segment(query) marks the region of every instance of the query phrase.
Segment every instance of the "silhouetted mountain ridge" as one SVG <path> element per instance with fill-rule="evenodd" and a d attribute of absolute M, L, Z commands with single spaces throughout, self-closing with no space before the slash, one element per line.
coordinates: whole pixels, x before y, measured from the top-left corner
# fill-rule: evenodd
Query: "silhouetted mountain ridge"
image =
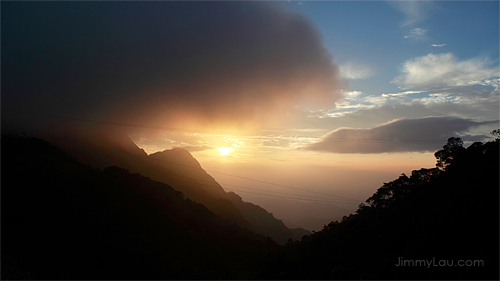
<path fill-rule="evenodd" d="M 2 197 L 2 279 L 15 279 L 19 278 L 42 279 L 216 279 L 251 278 L 266 252 L 277 246 L 273 241 L 244 229 L 229 221 L 222 219 L 202 205 L 184 198 L 182 194 L 165 184 L 119 167 L 108 167 L 101 171 L 85 166 L 58 148 L 42 140 L 33 138 L 2 136 Z"/>
<path fill-rule="evenodd" d="M 200 163 L 186 150 L 182 148 L 175 148 L 154 153 L 149 155 L 141 149 L 125 134 L 120 129 L 97 126 L 89 126 L 73 131 L 70 135 L 63 138 L 48 136 L 49 140 L 80 161 L 85 164 L 102 169 L 112 165 L 125 168 L 132 172 L 136 172 L 171 186 L 176 190 L 181 192 L 188 198 L 204 205 L 220 217 L 228 219 L 241 226 L 270 237 L 282 244 L 294 236 L 281 220 L 275 218 L 261 207 L 231 196 L 227 194 L 219 183 L 202 168 Z M 255 212 L 258 208 L 261 211 Z"/>
<path fill-rule="evenodd" d="M 149 155 L 149 157 L 165 161 L 172 161 L 173 163 L 177 163 L 188 166 L 193 168 L 202 169 L 200 163 L 192 156 L 190 152 L 182 148 L 177 147 L 172 149 L 154 153 Z"/>
<path fill-rule="evenodd" d="M 245 218 L 250 224 L 255 232 L 267 235 L 282 244 L 291 239 L 295 238 L 294 234 L 289 230 L 281 220 L 277 219 L 270 213 L 263 208 L 258 205 L 248 202 L 243 201 L 242 198 L 233 192 L 228 192 L 227 197 L 242 213 Z"/>
<path fill-rule="evenodd" d="M 216 182 L 214 178 L 204 171 L 201 167 L 200 163 L 186 150 L 182 148 L 175 148 L 170 150 L 166 150 L 149 155 L 153 159 L 159 160 L 158 165 L 170 170 L 175 170 L 177 175 L 184 175 L 190 180 L 196 180 L 199 185 L 209 199 L 197 195 L 199 194 L 188 194 L 188 197 L 194 198 L 216 213 L 256 232 L 270 237 L 283 244 L 289 239 L 294 237 L 291 231 L 286 227 L 282 221 L 278 219 L 261 207 L 252 203 L 243 201 L 241 197 L 232 192 L 226 193 L 220 185 Z"/>

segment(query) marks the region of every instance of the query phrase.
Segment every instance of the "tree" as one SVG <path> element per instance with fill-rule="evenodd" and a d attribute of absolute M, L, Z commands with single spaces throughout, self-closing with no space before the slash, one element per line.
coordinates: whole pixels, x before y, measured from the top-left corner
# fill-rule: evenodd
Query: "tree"
<path fill-rule="evenodd" d="M 410 178 L 410 182 L 413 184 L 420 184 L 426 182 L 428 182 L 433 178 L 440 174 L 441 170 L 437 168 L 425 169 L 427 168 L 422 168 L 419 170 L 413 170 Z"/>
<path fill-rule="evenodd" d="M 495 129 L 497 130 L 493 130 L 493 131 L 489 133 L 495 137 L 495 141 L 499 141 L 500 139 L 500 129 Z"/>
<path fill-rule="evenodd" d="M 395 180 L 388 183 L 384 183 L 384 185 L 378 189 L 376 193 L 365 201 L 372 207 L 378 208 L 379 207 L 384 208 L 386 207 L 397 198 L 404 196 L 408 192 L 409 184 L 409 178 L 403 173 L 399 178 Z"/>
<path fill-rule="evenodd" d="M 441 169 L 445 169 L 448 165 L 462 153 L 466 150 L 463 146 L 463 142 L 461 138 L 457 137 L 451 137 L 450 139 L 449 137 L 447 144 L 443 146 L 443 149 L 438 151 L 433 155 L 437 158 L 437 162 L 436 166 Z"/>

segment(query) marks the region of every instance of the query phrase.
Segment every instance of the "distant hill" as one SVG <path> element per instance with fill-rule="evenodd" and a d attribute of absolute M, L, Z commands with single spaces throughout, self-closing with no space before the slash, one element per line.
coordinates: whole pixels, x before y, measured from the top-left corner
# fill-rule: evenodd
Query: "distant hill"
<path fill-rule="evenodd" d="M 186 149 L 176 148 L 159 152 L 149 155 L 137 146 L 122 132 L 118 129 L 112 129 L 95 126 L 89 126 L 64 138 L 46 137 L 50 142 L 55 144 L 84 164 L 103 169 L 109 166 L 116 166 L 126 168 L 132 172 L 136 172 L 171 186 L 176 190 L 181 192 L 188 198 L 202 204 L 219 216 L 230 220 L 242 226 L 269 237 L 282 244 L 294 236 L 281 220 L 277 219 L 268 212 L 259 206 L 251 203 L 242 201 L 241 197 L 226 193 L 222 187 L 207 172 L 203 170 L 200 164 Z"/>
<path fill-rule="evenodd" d="M 396 279 L 499 280 L 499 274 L 499 151 L 500 139 L 486 143 L 475 143 L 465 149 L 460 138 L 450 138 L 442 150 L 436 152 L 437 168 L 414 170 L 410 176 L 403 174 L 399 178 L 380 187 L 374 195 L 361 204 L 355 214 L 343 217 L 341 221 L 333 221 L 322 229 L 294 243 L 288 243 L 267 259 L 266 266 L 256 278 L 261 279 Z"/>
<path fill-rule="evenodd" d="M 84 165 L 55 146 L 41 139 L 25 137 L 1 136 L 2 156 L 2 279 L 43 279 L 50 280 L 67 279 L 252 279 L 266 254 L 278 246 L 274 241 L 239 227 L 234 223 L 221 218 L 202 205 L 185 198 L 182 194 L 166 184 L 115 166 L 99 170 Z"/>
<path fill-rule="evenodd" d="M 244 217 L 250 224 L 252 228 L 256 233 L 260 233 L 270 237 L 274 239 L 281 244 L 285 243 L 289 239 L 294 239 L 295 235 L 285 225 L 281 220 L 277 219 L 271 214 L 261 207 L 252 203 L 243 201 L 242 198 L 233 192 L 227 193 L 227 197 L 242 213 Z"/>
<path fill-rule="evenodd" d="M 310 235 L 311 233 L 311 231 L 301 228 L 291 228 L 290 231 L 292 232 L 293 236 L 293 241 L 301 240 L 305 235 Z"/>
<path fill-rule="evenodd" d="M 351 206 L 345 207 L 330 203 L 316 202 L 306 202 L 279 198 L 274 198 L 272 199 L 262 200 L 260 205 L 268 210 L 272 210 L 273 214 L 283 220 L 283 221 L 287 227 L 292 228 L 300 226 L 305 229 L 319 231 L 332 220 L 340 220 L 344 214 L 348 214 L 355 211 L 357 209 L 351 210 Z"/>

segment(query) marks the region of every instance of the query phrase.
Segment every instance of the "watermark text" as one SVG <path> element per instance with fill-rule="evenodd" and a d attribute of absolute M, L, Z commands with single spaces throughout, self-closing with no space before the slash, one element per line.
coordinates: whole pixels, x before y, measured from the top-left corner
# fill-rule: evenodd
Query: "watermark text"
<path fill-rule="evenodd" d="M 435 267 L 477 267 L 484 266 L 484 260 L 457 260 L 437 259 L 434 257 L 431 259 L 404 259 L 403 257 L 399 257 L 397 262 L 394 266 L 406 267 L 428 267 L 426 268 Z"/>

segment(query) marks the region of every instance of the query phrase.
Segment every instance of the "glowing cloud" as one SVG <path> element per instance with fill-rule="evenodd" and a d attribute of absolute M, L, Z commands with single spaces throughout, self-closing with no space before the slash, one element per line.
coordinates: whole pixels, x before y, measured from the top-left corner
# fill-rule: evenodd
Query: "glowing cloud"
<path fill-rule="evenodd" d="M 310 21 L 274 3 L 254 2 L 175 2 L 171 1 L 149 2 L 125 2 L 11 3 L 5 6 L 2 21 L 3 40 L 2 51 L 7 59 L 2 61 L 4 77 L 2 85 L 2 107 L 60 115 L 131 123 L 188 128 L 214 127 L 219 130 L 252 128 L 286 119 L 286 111 L 292 106 L 332 107 L 339 98 L 339 71 L 331 55 L 324 49 L 322 38 Z"/>

